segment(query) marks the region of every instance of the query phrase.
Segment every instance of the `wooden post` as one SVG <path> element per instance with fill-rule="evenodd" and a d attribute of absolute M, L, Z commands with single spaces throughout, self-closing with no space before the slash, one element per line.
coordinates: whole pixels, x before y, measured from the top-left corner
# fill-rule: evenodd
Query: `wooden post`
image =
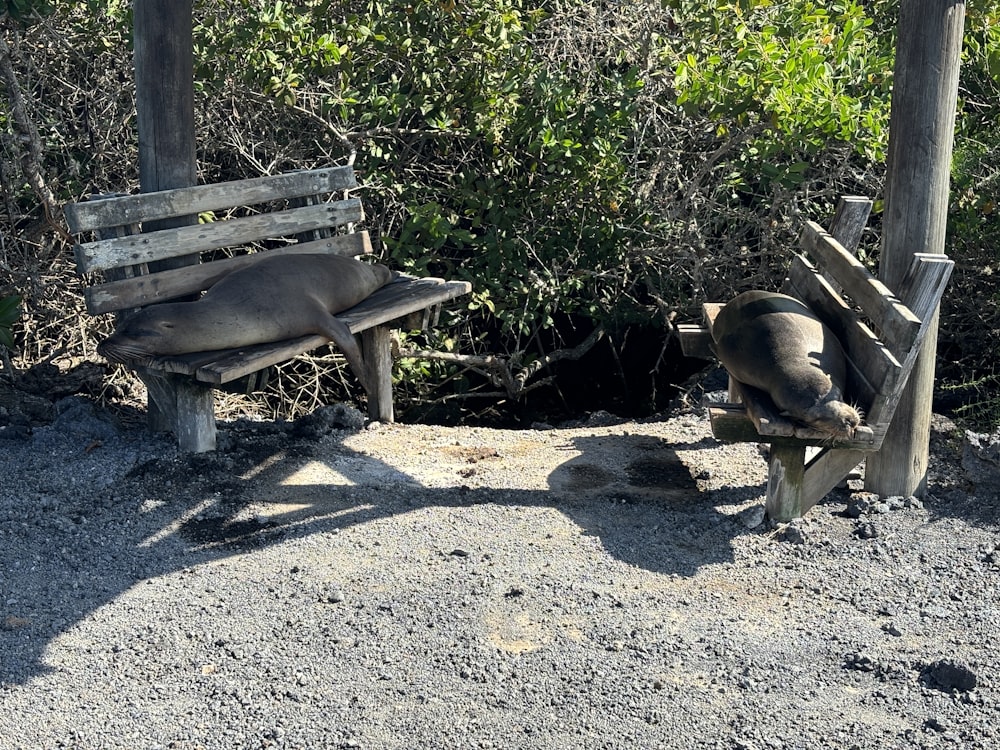
<path fill-rule="evenodd" d="M 362 348 L 364 360 L 370 371 L 374 392 L 368 393 L 368 409 L 370 419 L 390 423 L 394 421 L 392 377 L 391 332 L 389 326 L 379 325 L 362 332 Z"/>
<path fill-rule="evenodd" d="M 899 27 L 892 97 L 882 251 L 879 276 L 891 289 L 898 289 L 915 252 L 944 253 L 950 172 L 965 5 L 961 0 L 901 0 Z M 880 451 L 867 459 L 865 488 L 881 495 L 925 495 L 937 333 L 936 315 Z"/>
<path fill-rule="evenodd" d="M 140 189 L 143 193 L 196 185 L 197 172 L 194 111 L 192 12 L 193 0 L 134 0 L 134 58 L 138 136 Z M 175 432 L 183 450 L 200 452 L 215 449 L 214 414 L 211 389 L 193 382 L 183 383 L 174 377 L 166 379 L 150 375 L 143 377 L 148 393 L 148 418 L 151 429 Z M 152 223 L 146 228 L 152 230 L 194 224 L 198 217 L 190 216 Z M 153 272 L 190 264 L 198 259 L 181 257 L 149 264 Z"/>
<path fill-rule="evenodd" d="M 139 143 L 139 174 L 142 193 L 195 185 L 196 175 L 193 75 L 192 0 L 134 0 L 134 61 L 136 81 L 136 100 Z"/>
<path fill-rule="evenodd" d="M 803 498 L 804 466 L 806 445 L 776 441 L 771 444 L 769 462 L 765 510 L 767 518 L 776 522 L 785 522 L 802 516 L 808 508 L 804 507 Z"/>

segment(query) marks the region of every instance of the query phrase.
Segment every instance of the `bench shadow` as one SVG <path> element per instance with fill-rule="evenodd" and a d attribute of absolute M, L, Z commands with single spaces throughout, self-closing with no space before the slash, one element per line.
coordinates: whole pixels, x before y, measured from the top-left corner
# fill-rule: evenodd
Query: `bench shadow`
<path fill-rule="evenodd" d="M 596 537 L 611 558 L 658 574 L 692 576 L 703 566 L 733 561 L 732 538 L 751 531 L 716 511 L 682 459 L 686 447 L 643 435 L 577 437 L 567 442 L 568 459 L 549 473 L 545 487 L 480 487 L 464 485 L 458 476 L 453 486 L 424 487 L 403 470 L 371 456 L 359 454 L 334 437 L 318 442 L 276 431 L 248 445 L 237 440 L 229 453 L 178 456 L 163 439 L 163 456 L 140 464 L 121 477 L 102 477 L 92 505 L 54 514 L 5 543 L 0 559 L 5 574 L 0 626 L 0 684 L 23 684 L 53 668 L 44 660 L 47 644 L 71 630 L 92 613 L 145 580 L 300 538 L 330 533 L 431 507 L 466 508 L 482 504 L 549 508 L 565 516 L 587 536 Z M 93 477 L 100 450 L 71 457 L 81 463 L 80 478 Z M 626 457 L 608 467 L 607 450 L 613 442 L 615 456 Z"/>

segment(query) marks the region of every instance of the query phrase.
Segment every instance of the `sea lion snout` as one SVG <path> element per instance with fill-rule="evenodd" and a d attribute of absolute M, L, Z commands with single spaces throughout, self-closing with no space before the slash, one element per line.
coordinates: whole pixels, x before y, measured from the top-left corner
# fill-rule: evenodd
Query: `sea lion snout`
<path fill-rule="evenodd" d="M 850 440 L 854 438 L 856 430 L 861 424 L 862 418 L 858 410 L 843 401 L 832 400 L 823 402 L 808 410 L 806 422 L 817 430 L 828 433 L 834 438 Z"/>

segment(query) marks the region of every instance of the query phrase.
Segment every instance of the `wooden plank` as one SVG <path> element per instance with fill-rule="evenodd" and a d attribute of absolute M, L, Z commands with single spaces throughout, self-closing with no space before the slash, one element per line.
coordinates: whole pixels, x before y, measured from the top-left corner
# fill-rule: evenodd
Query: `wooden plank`
<path fill-rule="evenodd" d="M 402 275 L 397 280 L 383 287 L 354 307 L 336 316 L 346 323 L 353 333 L 378 325 L 389 323 L 433 305 L 442 303 L 471 292 L 471 283 L 463 281 L 447 281 L 436 278 L 418 278 Z"/>
<path fill-rule="evenodd" d="M 883 338 L 898 342 L 905 347 L 912 341 L 920 324 L 919 319 L 880 281 L 873 276 L 861 263 L 815 222 L 807 222 L 802 233 L 801 244 L 804 249 L 811 253 L 816 265 L 835 280 L 878 328 Z"/>
<path fill-rule="evenodd" d="M 182 256 L 227 247 L 232 247 L 260 240 L 278 238 L 329 226 L 335 227 L 351 222 L 362 221 L 363 215 L 360 200 L 354 198 L 327 204 L 308 206 L 209 223 L 163 230 L 151 233 L 93 241 L 75 247 L 78 272 L 84 273 Z"/>
<path fill-rule="evenodd" d="M 707 327 L 695 324 L 678 324 L 676 328 L 678 338 L 680 342 L 684 356 L 709 360 L 715 359 L 715 353 L 712 347 L 713 341 L 710 333 Z"/>
<path fill-rule="evenodd" d="M 919 358 L 921 349 L 933 326 L 936 311 L 955 264 L 944 256 L 935 254 L 915 254 L 903 283 L 905 299 L 918 307 L 925 314 L 918 334 L 909 351 L 904 353 L 898 383 L 879 405 L 877 409 L 873 408 L 874 416 L 881 423 L 890 424 L 903 394 L 906 384 Z"/>
<path fill-rule="evenodd" d="M 884 430 L 865 426 L 858 427 L 856 439 L 831 441 L 830 437 L 824 433 L 795 425 L 787 429 L 777 426 L 773 427 L 773 432 L 783 431 L 788 434 L 761 434 L 747 408 L 741 404 L 716 404 L 708 408 L 713 432 L 717 439 L 728 442 L 801 443 L 805 445 L 856 449 L 866 451 L 877 450 L 881 440 L 884 436 Z"/>
<path fill-rule="evenodd" d="M 255 253 L 216 260 L 198 265 L 94 285 L 84 290 L 88 312 L 93 315 L 144 306 L 166 301 L 208 289 L 226 275 L 256 262 L 265 253 Z M 360 255 L 372 253 L 372 247 L 368 233 L 364 231 L 345 235 L 340 235 L 317 241 L 292 245 L 267 251 L 266 255 L 277 254 L 294 254 L 328 252 L 343 255 Z"/>
<path fill-rule="evenodd" d="M 196 183 L 197 172 L 193 75 L 192 14 L 192 0 L 143 0 L 133 4 L 135 94 L 140 188 L 143 192 L 192 186 Z"/>
<path fill-rule="evenodd" d="M 160 428 L 174 432 L 181 450 L 196 453 L 214 450 L 216 445 L 216 426 L 214 416 L 214 401 L 211 387 L 181 377 L 142 369 L 140 374 L 149 391 L 150 405 L 156 404 Z"/>
<path fill-rule="evenodd" d="M 915 253 L 899 290 L 899 296 L 922 322 L 931 317 L 939 305 L 955 264 L 946 255 L 923 253 Z"/>
<path fill-rule="evenodd" d="M 945 248 L 956 109 L 966 3 L 913 0 L 900 3 L 890 123 L 879 277 L 893 288 L 898 288 L 910 264 L 913 251 L 941 254 Z M 882 495 L 925 496 L 936 354 L 937 315 L 927 316 L 926 346 L 910 373 L 903 400 L 881 453 L 868 462 L 865 487 Z"/>
<path fill-rule="evenodd" d="M 829 229 L 831 235 L 848 251 L 854 254 L 861 241 L 873 203 L 872 199 L 862 196 L 845 196 L 840 199 Z"/>
<path fill-rule="evenodd" d="M 785 522 L 801 517 L 805 512 L 802 501 L 802 488 L 804 476 L 804 468 L 805 444 L 772 444 L 768 466 L 768 476 L 765 509 L 766 516 L 772 521 Z"/>
<path fill-rule="evenodd" d="M 716 318 L 721 311 L 725 306 L 726 303 L 718 303 L 708 302 L 703 304 L 702 309 L 704 322 L 710 334 Z"/>
<path fill-rule="evenodd" d="M 808 461 L 805 467 L 802 490 L 802 513 L 806 512 L 830 492 L 856 467 L 864 460 L 868 452 L 857 450 L 835 449 L 825 449 Z"/>
<path fill-rule="evenodd" d="M 68 204 L 65 208 L 65 216 L 71 232 L 76 234 L 108 227 L 213 211 L 240 206 L 246 206 L 321 193 L 334 193 L 358 186 L 352 167 L 343 166 L 280 174 L 249 179 L 188 187 L 106 199 L 99 201 L 84 201 Z"/>

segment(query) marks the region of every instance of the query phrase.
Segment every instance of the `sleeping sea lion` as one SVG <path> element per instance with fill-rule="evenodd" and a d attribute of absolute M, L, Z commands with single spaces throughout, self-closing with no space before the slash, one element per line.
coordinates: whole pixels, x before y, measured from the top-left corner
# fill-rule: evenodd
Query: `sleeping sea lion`
<path fill-rule="evenodd" d="M 265 256 L 251 266 L 233 272 L 216 283 L 199 300 L 151 305 L 126 319 L 115 332 L 98 346 L 98 352 L 110 360 L 140 366 L 161 356 L 244 347 L 315 334 L 324 336 L 337 344 L 367 392 L 371 392 L 372 380 L 355 339 L 345 324 L 333 315 L 353 307 L 389 281 L 395 274 L 383 265 L 363 263 L 353 258 L 330 254 L 288 254 L 277 256 Z"/>
<path fill-rule="evenodd" d="M 788 416 L 835 438 L 851 439 L 862 420 L 859 411 L 843 401 L 846 378 L 846 357 L 834 333 L 801 301 L 783 294 L 755 290 L 742 293 L 725 305 L 712 325 L 716 353 L 730 374 L 737 380 L 767 393 L 783 416 Z"/>

